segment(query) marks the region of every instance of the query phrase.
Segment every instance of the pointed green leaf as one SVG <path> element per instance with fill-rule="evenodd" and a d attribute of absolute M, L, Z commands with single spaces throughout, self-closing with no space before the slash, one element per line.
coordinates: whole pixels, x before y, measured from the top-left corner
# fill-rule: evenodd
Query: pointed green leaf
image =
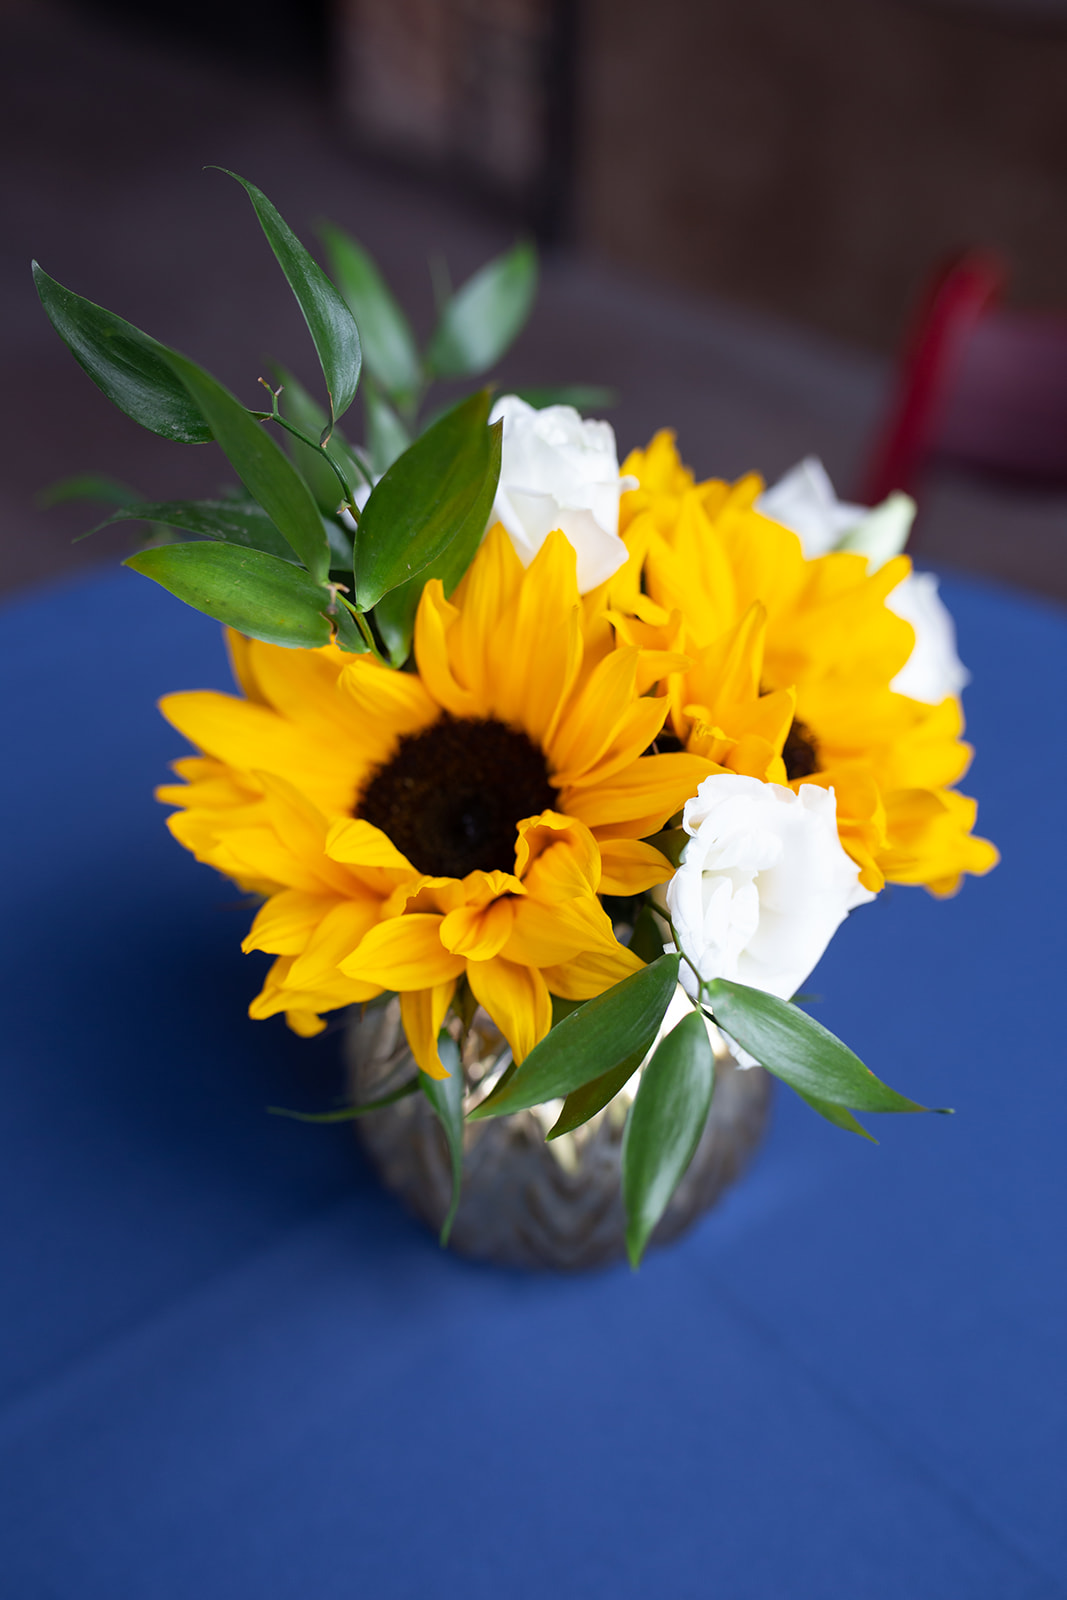
<path fill-rule="evenodd" d="M 186 443 L 208 442 L 212 437 L 211 427 L 193 398 L 168 363 L 164 346 L 121 318 L 60 285 L 33 262 L 33 276 L 45 312 L 82 367 L 112 402 L 133 420 L 162 437 Z"/>
<path fill-rule="evenodd" d="M 855 1110 L 893 1112 L 915 1112 L 929 1109 L 897 1093 L 879 1080 L 841 1040 L 795 1006 L 766 992 L 717 978 L 706 987 L 716 1022 L 761 1064 L 792 1087 L 816 1099 Z"/>
<path fill-rule="evenodd" d="M 595 385 L 574 384 L 568 385 L 523 388 L 514 392 L 537 410 L 557 405 L 571 406 L 584 415 L 599 414 L 618 405 L 619 399 L 618 392 L 612 388 Z"/>
<path fill-rule="evenodd" d="M 357 323 L 345 300 L 260 189 L 238 174 L 219 167 L 244 187 L 273 251 L 300 306 L 317 351 L 329 398 L 329 419 L 321 435 L 325 444 L 335 423 L 344 414 L 356 394 L 361 368 L 361 348 Z"/>
<path fill-rule="evenodd" d="M 335 225 L 324 221 L 318 230 L 326 250 L 331 272 L 359 327 L 367 372 L 374 377 L 394 400 L 403 403 L 411 399 L 421 386 L 422 374 L 416 346 L 408 321 L 386 284 L 373 259 L 355 239 Z"/>
<path fill-rule="evenodd" d="M 626 1123 L 622 1148 L 622 1192 L 627 1215 L 626 1247 L 632 1266 L 638 1266 L 649 1239 L 689 1165 L 704 1129 L 711 1103 L 714 1080 L 714 1057 L 703 1016 L 695 1010 L 677 1024 L 660 1044 L 644 1072 Z"/>
<path fill-rule="evenodd" d="M 530 243 L 522 243 L 483 266 L 447 301 L 426 356 L 428 368 L 439 377 L 460 377 L 484 373 L 497 362 L 517 336 L 528 317 L 536 295 L 538 268 L 536 251 Z"/>
<path fill-rule="evenodd" d="M 367 611 L 389 591 L 419 573 L 436 560 L 463 529 L 482 492 L 488 468 L 490 442 L 487 424 L 490 395 L 482 390 L 456 406 L 410 446 L 387 471 L 375 487 L 361 513 L 354 558 L 355 604 Z"/>
<path fill-rule="evenodd" d="M 640 1064 L 646 1052 L 642 1050 L 627 1058 L 621 1064 L 568 1095 L 558 1119 L 546 1136 L 546 1140 L 552 1140 L 586 1123 L 612 1100 L 627 1083 Z"/>
<path fill-rule="evenodd" d="M 347 1106 L 334 1111 L 322 1113 L 305 1113 L 274 1106 L 266 1107 L 269 1114 L 311 1124 L 331 1124 L 353 1120 L 391 1105 L 417 1091 L 420 1085 L 417 1078 L 409 1081 L 397 1089 L 375 1100 L 356 1106 Z"/>
<path fill-rule="evenodd" d="M 436 1079 L 420 1071 L 419 1082 L 423 1092 L 439 1119 L 444 1132 L 450 1157 L 452 1176 L 452 1190 L 450 1204 L 440 1232 L 440 1245 L 447 1245 L 460 1200 L 463 1171 L 464 1139 L 463 1101 L 465 1089 L 464 1075 L 458 1045 L 444 1029 L 438 1043 L 440 1058 L 450 1075 L 444 1079 Z"/>
<path fill-rule="evenodd" d="M 467 570 L 483 539 L 496 493 L 501 464 L 502 422 L 497 422 L 488 429 L 485 467 L 482 488 L 455 537 L 439 557 L 416 576 L 388 592 L 374 609 L 375 623 L 394 667 L 402 665 L 410 651 L 415 617 L 425 584 L 434 577 L 441 580 L 446 597 L 450 596 Z"/>
<path fill-rule="evenodd" d="M 584 1003 L 552 1029 L 517 1068 L 507 1084 L 499 1087 L 470 1114 L 472 1120 L 525 1109 L 551 1099 L 568 1095 L 650 1047 L 676 988 L 679 963 L 678 955 L 670 953 L 596 997 Z"/>
<path fill-rule="evenodd" d="M 833 1125 L 845 1131 L 850 1131 L 877 1145 L 878 1141 L 852 1114 L 848 1109 L 805 1093 L 796 1091 L 801 1099 L 822 1117 Z"/>
<path fill-rule="evenodd" d="M 126 560 L 125 565 L 157 582 L 187 604 L 252 637 L 283 646 L 319 647 L 329 643 L 332 631 L 327 611 L 331 596 L 302 569 L 263 552 L 227 544 L 200 542 L 175 544 L 144 550 Z"/>
<path fill-rule="evenodd" d="M 370 380 L 363 389 L 367 428 L 366 441 L 374 474 L 381 476 L 408 447 L 411 441 L 409 432 L 397 414 Z"/>
<path fill-rule="evenodd" d="M 103 474 L 85 473 L 62 479 L 40 491 L 36 497 L 36 503 L 44 509 L 75 501 L 82 501 L 117 506 L 130 506 L 140 501 L 140 494 L 126 483 Z"/>
<path fill-rule="evenodd" d="M 638 958 L 650 964 L 663 953 L 664 939 L 661 926 L 652 907 L 647 904 L 639 911 L 635 921 L 629 948 Z"/>
<path fill-rule="evenodd" d="M 332 515 L 338 510 L 344 494 L 341 481 L 322 453 L 287 432 L 284 436 L 285 447 L 323 514 Z M 279 408 L 284 418 L 311 438 L 319 439 L 328 422 L 326 413 L 288 369 L 272 363 L 272 372 L 282 390 L 279 400 Z M 364 474 L 340 428 L 335 428 L 325 448 L 327 455 L 336 462 L 350 487 L 355 491 L 364 481 Z"/>
<path fill-rule="evenodd" d="M 253 501 L 219 499 L 202 501 L 142 502 L 120 508 L 89 532 L 94 533 L 111 524 L 136 520 L 156 522 L 210 539 L 264 551 L 292 564 L 296 562 L 295 554 L 261 507 Z"/>
<path fill-rule="evenodd" d="M 165 351 L 165 360 L 173 372 L 178 376 L 211 426 L 213 435 L 251 495 L 259 503 L 316 581 L 325 580 L 329 570 L 329 545 L 319 510 L 302 478 L 275 441 L 245 407 L 206 371 L 174 351 Z"/>

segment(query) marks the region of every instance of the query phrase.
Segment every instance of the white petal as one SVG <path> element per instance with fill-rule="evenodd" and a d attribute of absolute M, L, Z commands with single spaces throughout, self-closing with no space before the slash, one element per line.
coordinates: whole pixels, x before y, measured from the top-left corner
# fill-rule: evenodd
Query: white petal
<path fill-rule="evenodd" d="M 609 422 L 583 419 L 573 407 L 557 406 L 537 410 L 512 394 L 495 402 L 490 420 L 504 419 L 500 483 L 491 519 L 503 523 L 521 560 L 528 565 L 551 531 L 560 528 L 576 550 L 579 591 L 583 593 L 600 585 L 625 563 L 627 551 L 618 534 L 619 498 L 623 490 L 634 486 L 632 478 L 620 478 L 614 432 Z"/>
<path fill-rule="evenodd" d="M 886 597 L 888 608 L 911 624 L 915 632 L 915 646 L 908 660 L 889 685 L 896 692 L 928 704 L 938 704 L 949 695 L 958 695 L 970 680 L 970 675 L 958 656 L 954 621 L 939 595 L 937 577 L 931 573 L 913 572 Z"/>
<path fill-rule="evenodd" d="M 754 503 L 758 511 L 799 535 L 806 558 L 814 558 L 837 547 L 842 537 L 867 515 L 865 508 L 838 501 L 828 475 L 818 457 L 807 457 L 788 472 L 774 485 L 762 493 Z"/>
<path fill-rule="evenodd" d="M 798 791 L 739 775 L 719 773 L 705 780 L 684 809 L 684 824 L 691 835 L 678 869 L 666 890 L 666 903 L 684 955 L 706 981 L 718 976 L 735 980 L 788 999 L 800 987 L 851 908 L 874 897 L 858 883 L 858 869 L 839 842 L 834 791 L 803 784 Z M 683 981 L 692 992 L 695 987 L 683 963 Z"/>

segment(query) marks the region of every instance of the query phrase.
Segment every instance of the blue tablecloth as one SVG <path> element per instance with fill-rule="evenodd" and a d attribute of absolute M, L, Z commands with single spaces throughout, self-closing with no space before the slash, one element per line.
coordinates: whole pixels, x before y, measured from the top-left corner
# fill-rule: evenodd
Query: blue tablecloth
<path fill-rule="evenodd" d="M 314 1128 L 270 1118 L 267 1103 L 326 1106 L 340 1090 L 337 1035 L 306 1042 L 244 1016 L 261 967 L 237 949 L 248 916 L 231 888 L 173 844 L 150 792 L 181 743 L 153 709 L 161 691 L 228 684 L 217 628 L 121 570 L 17 600 L 0 619 L 4 730 L 3 1202 L 0 1594 L 19 1600 L 331 1600 L 335 1597 L 724 1597 L 728 1600 L 1018 1600 L 1066 1595 L 1064 976 L 1067 623 L 1061 613 L 958 580 L 944 585 L 976 680 L 968 698 L 981 829 L 1002 845 L 1003 865 L 947 904 L 898 888 L 850 920 L 811 985 L 827 996 L 818 1014 L 896 1086 L 958 1116 L 874 1119 L 879 1149 L 827 1127 L 782 1089 L 770 1138 L 749 1177 L 686 1240 L 643 1266 L 570 1279 L 493 1270 L 452 1258 L 378 1190 L 346 1127 Z"/>

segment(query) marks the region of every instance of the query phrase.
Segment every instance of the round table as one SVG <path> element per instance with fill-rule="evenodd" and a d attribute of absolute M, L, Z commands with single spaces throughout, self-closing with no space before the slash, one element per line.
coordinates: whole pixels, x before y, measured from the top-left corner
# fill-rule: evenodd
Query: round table
<path fill-rule="evenodd" d="M 1067 1593 L 1064 1352 L 1067 1074 L 1063 1066 L 1067 619 L 1049 606 L 958 579 L 943 585 L 975 680 L 966 708 L 980 756 L 963 787 L 981 799 L 979 829 L 1001 845 L 1003 865 L 947 903 L 898 887 L 852 918 L 808 987 L 826 996 L 816 1013 L 897 1088 L 958 1115 L 872 1119 L 878 1149 L 832 1129 L 780 1088 L 771 1135 L 750 1175 L 689 1237 L 642 1267 L 573 1278 L 492 1270 L 448 1255 L 377 1188 L 346 1126 L 311 1127 L 268 1116 L 268 1103 L 321 1109 L 342 1092 L 337 1031 L 308 1042 L 244 1016 L 263 966 L 237 948 L 250 916 L 237 891 L 176 846 L 151 795 L 182 743 L 153 708 L 165 690 L 229 686 L 218 627 L 122 570 L 83 576 L 14 600 L 0 616 L 4 733 L 3 1188 L 0 1449 L 3 1593 L 15 1600 L 314 1600 L 427 1596 L 767 1600 L 1035 1600 Z"/>

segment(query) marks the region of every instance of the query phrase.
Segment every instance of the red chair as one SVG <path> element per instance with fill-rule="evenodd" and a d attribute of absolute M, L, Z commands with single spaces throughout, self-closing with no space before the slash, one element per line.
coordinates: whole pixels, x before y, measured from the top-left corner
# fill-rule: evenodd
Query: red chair
<path fill-rule="evenodd" d="M 998 475 L 1053 487 L 1067 485 L 1067 316 L 1002 310 L 998 305 L 1007 277 L 1005 265 L 992 254 L 976 251 L 957 259 L 936 275 L 922 303 L 900 361 L 893 400 L 857 498 L 872 506 L 896 488 L 912 493 L 932 458 L 943 458 Z"/>

